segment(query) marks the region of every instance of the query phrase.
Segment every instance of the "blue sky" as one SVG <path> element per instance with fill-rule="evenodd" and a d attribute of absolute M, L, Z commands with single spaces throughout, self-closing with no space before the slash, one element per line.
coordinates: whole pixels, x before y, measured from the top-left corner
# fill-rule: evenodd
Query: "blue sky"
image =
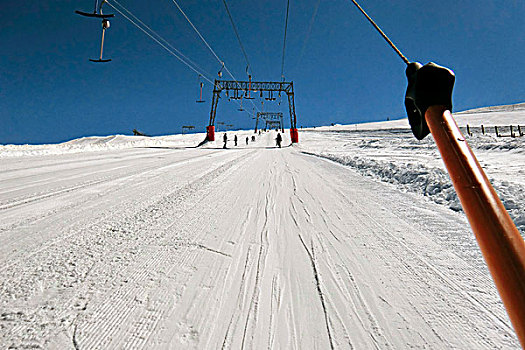
<path fill-rule="evenodd" d="M 0 144 L 58 142 L 89 135 L 128 134 L 135 128 L 152 135 L 180 133 L 182 125 L 196 125 L 196 131 L 203 131 L 209 120 L 212 86 L 206 82 L 203 93 L 207 103 L 198 104 L 198 76 L 117 13 L 106 33 L 105 56 L 114 60 L 106 64 L 90 63 L 88 59 L 97 57 L 100 43 L 100 20 L 80 17 L 73 12 L 77 9 L 92 11 L 92 0 L 59 0 L 54 1 L 1 1 L 0 6 L 0 70 Z M 285 63 L 285 80 L 294 82 L 298 127 L 392 119 L 404 116 L 403 98 L 406 86 L 403 63 L 363 17 L 349 0 L 291 0 Z M 522 102 L 524 93 L 525 67 L 522 63 L 525 52 L 523 29 L 525 2 L 516 0 L 498 1 L 487 0 L 397 1 L 362 0 L 361 4 L 411 61 L 434 62 L 451 68 L 457 75 L 453 101 L 455 111 L 481 106 Z M 251 1 L 229 0 L 228 4 L 238 28 L 256 80 L 280 80 L 286 0 Z M 212 80 L 221 66 L 187 23 L 171 0 L 140 1 L 118 0 L 124 6 L 201 67 Z M 238 80 L 246 79 L 245 61 L 221 0 L 176 0 Z M 238 106 L 224 98 L 219 103 L 217 120 L 243 128 L 252 128 L 254 122 L 248 114 L 237 112 Z M 264 111 L 287 111 L 287 102 L 265 102 Z M 259 110 L 263 108 L 259 100 L 253 100 Z M 114 12 L 106 4 L 105 13 Z"/>

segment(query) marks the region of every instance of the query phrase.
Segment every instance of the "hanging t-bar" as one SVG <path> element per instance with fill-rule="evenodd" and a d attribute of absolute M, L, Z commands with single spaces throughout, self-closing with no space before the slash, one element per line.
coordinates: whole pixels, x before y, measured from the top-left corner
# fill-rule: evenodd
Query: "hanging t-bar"
<path fill-rule="evenodd" d="M 110 25 L 109 20 L 105 19 L 103 19 L 102 22 L 102 36 L 101 41 L 100 54 L 99 59 L 90 59 L 91 62 L 102 63 L 111 61 L 111 59 L 103 59 L 104 37 L 105 39 L 105 30 L 110 27 Z"/>
<path fill-rule="evenodd" d="M 90 13 L 82 11 L 76 10 L 75 13 L 87 17 L 101 18 L 105 19 L 109 18 L 114 17 L 114 14 L 103 14 L 102 11 L 102 7 L 105 2 L 106 4 L 106 1 L 101 1 L 99 6 L 99 1 L 95 0 L 94 10 L 93 13 Z"/>
<path fill-rule="evenodd" d="M 99 1 L 95 0 L 95 4 L 93 13 L 89 13 L 81 11 L 74 11 L 78 14 L 87 17 L 98 18 L 102 18 L 102 34 L 100 50 L 100 54 L 98 59 L 88 59 L 92 62 L 100 63 L 107 62 L 111 61 L 111 59 L 103 59 L 103 53 L 105 34 L 105 30 L 110 27 L 110 23 L 108 18 L 114 17 L 114 14 L 103 14 L 102 7 L 107 1 L 103 0 L 99 3 Z"/>

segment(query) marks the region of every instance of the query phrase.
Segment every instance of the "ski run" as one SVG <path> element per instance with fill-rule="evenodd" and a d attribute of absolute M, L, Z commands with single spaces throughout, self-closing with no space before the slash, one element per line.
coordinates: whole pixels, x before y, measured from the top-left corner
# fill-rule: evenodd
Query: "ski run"
<path fill-rule="evenodd" d="M 290 147 L 289 133 L 284 133 L 283 148 L 275 148 L 276 130 L 256 135 L 256 142 L 244 141 L 253 131 L 229 132 L 228 149 L 222 149 L 222 132 L 217 132 L 217 141 L 196 149 L 204 134 L 178 135 L 152 138 L 121 136 L 83 138 L 57 145 L 0 146 L 0 347 L 4 349 L 465 349 L 519 349 L 518 342 L 438 154 L 431 136 L 420 142 L 412 138 L 405 121 L 369 125 L 337 126 L 300 130 L 300 143 Z M 525 156 L 522 138 L 499 138 L 476 131 L 468 140 L 521 232 L 525 232 Z M 458 114 L 458 122 L 466 121 L 475 127 L 490 119 L 493 125 L 525 124 L 525 111 L 512 107 Z M 233 146 L 232 136 L 238 135 L 238 147 Z"/>

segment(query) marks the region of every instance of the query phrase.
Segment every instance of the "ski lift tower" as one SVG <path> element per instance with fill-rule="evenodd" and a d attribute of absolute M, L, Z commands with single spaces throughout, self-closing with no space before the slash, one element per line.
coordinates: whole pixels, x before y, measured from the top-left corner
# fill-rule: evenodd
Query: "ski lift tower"
<path fill-rule="evenodd" d="M 257 133 L 258 129 L 258 123 L 260 119 L 264 120 L 266 121 L 266 125 L 271 124 L 273 126 L 278 124 L 279 127 L 284 134 L 283 112 L 258 112 L 256 117 L 256 121 L 255 128 L 254 132 Z"/>
<path fill-rule="evenodd" d="M 194 129 L 196 127 L 193 125 L 184 125 L 186 126 L 182 126 L 182 134 L 186 133 L 185 132 L 185 131 L 187 132 Z"/>
<path fill-rule="evenodd" d="M 298 143 L 298 133 L 296 125 L 296 119 L 294 97 L 293 82 L 271 82 L 241 81 L 215 80 L 214 85 L 209 125 L 207 127 L 207 141 L 215 141 L 215 121 L 218 103 L 221 96 L 220 95 L 222 91 L 226 91 L 226 95 L 231 97 L 232 95 L 239 99 L 241 97 L 246 98 L 250 98 L 250 92 L 260 92 L 262 98 L 264 92 L 268 92 L 269 99 L 274 99 L 273 92 L 278 92 L 279 96 L 283 93 L 287 95 L 289 104 L 290 122 L 290 134 L 292 143 Z"/>

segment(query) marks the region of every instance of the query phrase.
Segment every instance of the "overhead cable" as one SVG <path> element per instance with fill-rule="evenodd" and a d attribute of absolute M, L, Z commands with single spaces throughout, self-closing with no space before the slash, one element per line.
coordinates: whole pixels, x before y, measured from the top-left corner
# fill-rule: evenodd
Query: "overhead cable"
<path fill-rule="evenodd" d="M 239 35 L 238 31 L 228 7 L 226 0 L 223 0 L 224 5 L 228 15 L 233 28 L 238 41 L 241 49 L 246 61 L 247 65 L 247 74 L 250 74 L 251 70 L 251 65 L 248 58 L 247 54 Z"/>
<path fill-rule="evenodd" d="M 283 43 L 282 57 L 281 74 L 281 80 L 284 81 L 284 72 L 285 52 L 286 43 L 287 31 L 287 25 L 288 21 L 289 11 L 290 0 L 288 0 L 287 3 L 286 15 L 285 20 L 284 36 Z"/>
<path fill-rule="evenodd" d="M 178 55 L 184 55 L 174 48 L 169 48 L 170 44 L 164 45 L 160 40 L 156 38 L 151 34 L 139 25 L 132 19 L 130 18 L 116 7 L 107 1 L 105 2 L 120 14 L 139 29 L 143 32 L 149 37 L 156 42 L 168 52 L 196 73 L 202 76 L 202 77 L 213 85 L 213 81 L 207 77 L 206 73 L 198 70 L 198 68 L 193 67 L 191 63 L 186 62 L 183 58 Z M 167 43 L 166 40 L 159 36 L 163 41 Z M 185 56 L 190 62 L 193 62 Z M 173 51 L 176 51 L 180 54 L 178 54 Z"/>
<path fill-rule="evenodd" d="M 202 68 L 196 63 L 177 49 L 172 45 L 165 39 L 143 22 L 136 16 L 124 6 L 121 4 L 116 0 L 111 0 L 114 2 L 122 8 L 132 17 L 138 22 L 146 28 L 152 33 L 154 34 L 162 41 L 179 55 L 181 56 L 196 67 L 197 69 L 201 71 L 206 71 Z"/>
<path fill-rule="evenodd" d="M 301 62 L 303 57 L 312 31 L 320 4 L 321 0 L 318 0 L 313 12 L 312 16 L 310 20 L 308 29 L 299 55 L 299 59 L 297 60 L 297 64 L 294 66 L 297 67 Z"/>
<path fill-rule="evenodd" d="M 218 56 L 205 39 L 192 22 L 189 18 L 176 1 L 177 0 L 172 0 L 172 1 L 183 15 L 188 22 L 192 27 L 194 30 L 212 53 L 219 62 L 219 63 L 224 64 L 223 62 Z"/>
<path fill-rule="evenodd" d="M 179 5 L 176 0 L 172 0 L 172 1 L 183 15 L 188 22 L 191 26 L 215 57 L 217 60 L 231 77 L 236 83 L 238 87 L 242 87 L 238 81 L 225 64 L 215 52 L 199 31 L 186 14 Z M 252 100 L 249 101 L 255 106 L 255 108 L 259 111 L 258 107 L 254 104 Z"/>
<path fill-rule="evenodd" d="M 207 73 L 188 57 L 181 52 L 175 48 L 165 39 L 149 27 L 130 11 L 121 4 L 116 0 L 110 0 L 113 2 L 123 8 L 129 15 L 128 16 L 116 7 L 107 1 L 106 3 L 139 29 L 163 48 L 169 53 L 175 57 L 193 71 L 201 76 L 208 82 L 212 85 L 214 85 L 214 83 Z M 235 79 L 231 73 L 225 68 L 231 76 Z M 158 38 L 154 37 L 151 33 L 155 34 Z M 147 30 L 141 27 L 141 25 L 145 27 L 147 28 Z M 135 20 L 131 19 L 129 16 L 133 17 Z M 240 105 L 238 101 L 234 102 Z M 250 116 L 250 113 L 246 111 Z M 137 24 L 138 22 L 142 25 Z M 239 86 L 240 84 L 236 81 Z M 186 63 L 185 59 L 188 61 Z"/>

